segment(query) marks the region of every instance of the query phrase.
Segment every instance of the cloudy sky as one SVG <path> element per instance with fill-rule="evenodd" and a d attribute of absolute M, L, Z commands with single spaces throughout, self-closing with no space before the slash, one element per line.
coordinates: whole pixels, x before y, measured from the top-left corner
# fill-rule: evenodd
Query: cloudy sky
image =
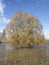
<path fill-rule="evenodd" d="M 37 16 L 39 20 L 40 20 L 42 25 L 43 25 L 43 31 L 45 35 L 46 38 L 49 38 L 49 0 L 0 0 L 0 32 L 2 32 L 5 27 L 6 29 L 6 26 L 10 20 L 12 16 L 13 16 L 15 12 L 20 11 L 26 11 L 27 13 L 31 13 L 35 16 Z"/>

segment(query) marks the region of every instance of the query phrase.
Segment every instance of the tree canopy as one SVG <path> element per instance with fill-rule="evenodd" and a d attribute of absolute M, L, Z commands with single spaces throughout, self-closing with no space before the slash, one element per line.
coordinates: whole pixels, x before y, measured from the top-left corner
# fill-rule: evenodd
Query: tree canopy
<path fill-rule="evenodd" d="M 44 41 L 44 37 L 42 24 L 40 22 L 37 17 L 33 16 L 32 14 L 28 14 L 25 12 L 19 12 L 15 13 L 11 20 L 8 24 L 7 27 L 3 32 L 3 38 L 2 42 L 7 43 L 13 44 L 14 45 L 18 47 L 21 46 L 19 47 L 23 46 L 26 46 L 39 45 L 43 43 L 42 41 Z"/>

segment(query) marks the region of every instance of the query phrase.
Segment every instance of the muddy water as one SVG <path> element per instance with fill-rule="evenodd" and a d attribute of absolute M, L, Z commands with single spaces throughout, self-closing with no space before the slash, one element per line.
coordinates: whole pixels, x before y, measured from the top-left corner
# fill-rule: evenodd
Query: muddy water
<path fill-rule="evenodd" d="M 42 63 L 46 63 L 44 65 L 48 62 L 49 62 L 49 44 L 43 45 L 39 47 L 36 46 L 33 48 L 28 49 L 30 48 L 18 49 L 16 49 L 12 46 L 6 45 L 2 45 L 1 43 L 0 48 L 0 65 L 34 65 L 34 64 L 38 65 Z M 49 64 L 48 63 L 48 65 L 49 65 Z"/>

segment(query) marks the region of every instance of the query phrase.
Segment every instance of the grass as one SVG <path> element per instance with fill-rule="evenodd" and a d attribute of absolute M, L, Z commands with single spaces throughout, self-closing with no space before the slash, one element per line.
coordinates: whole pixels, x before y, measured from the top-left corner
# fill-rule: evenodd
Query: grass
<path fill-rule="evenodd" d="M 8 50 L 0 49 L 0 65 L 49 65 L 49 56 L 45 51 L 44 49 L 38 48 L 36 49 L 20 49 L 10 50 L 12 51 Z"/>

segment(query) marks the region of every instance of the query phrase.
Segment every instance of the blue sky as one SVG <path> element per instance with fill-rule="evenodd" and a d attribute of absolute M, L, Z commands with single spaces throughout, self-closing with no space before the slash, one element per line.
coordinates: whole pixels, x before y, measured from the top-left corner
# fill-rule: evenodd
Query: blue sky
<path fill-rule="evenodd" d="M 2 32 L 5 27 L 6 29 L 6 26 L 10 20 L 12 16 L 13 16 L 15 12 L 20 11 L 25 11 L 30 14 L 30 13 L 34 15 L 34 16 L 38 16 L 37 17 L 40 21 L 43 26 L 43 30 L 45 37 L 49 39 L 49 0 L 0 0 L 0 32 Z"/>

